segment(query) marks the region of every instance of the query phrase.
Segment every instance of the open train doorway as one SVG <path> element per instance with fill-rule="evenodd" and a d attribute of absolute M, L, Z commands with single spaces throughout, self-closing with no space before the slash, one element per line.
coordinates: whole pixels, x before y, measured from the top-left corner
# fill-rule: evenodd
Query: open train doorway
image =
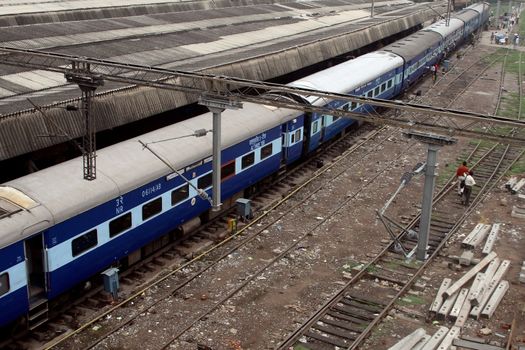
<path fill-rule="evenodd" d="M 46 280 L 45 261 L 43 245 L 43 235 L 39 234 L 25 241 L 25 247 L 28 282 L 28 286 L 30 299 L 41 297 L 45 294 L 46 288 Z"/>

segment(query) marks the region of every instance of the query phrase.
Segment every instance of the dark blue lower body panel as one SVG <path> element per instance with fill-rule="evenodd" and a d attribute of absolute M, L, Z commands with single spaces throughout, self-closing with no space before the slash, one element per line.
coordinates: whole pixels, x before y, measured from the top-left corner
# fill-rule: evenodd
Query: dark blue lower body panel
<path fill-rule="evenodd" d="M 7 295 L 0 298 L 0 327 L 6 325 L 20 317 L 26 315 L 28 311 L 29 306 L 28 302 L 27 287 L 23 287 Z"/>
<path fill-rule="evenodd" d="M 309 141 L 308 148 L 308 152 L 311 152 L 318 148 L 321 140 L 321 132 L 317 132 L 316 134 L 310 136 Z"/>
<path fill-rule="evenodd" d="M 296 161 L 302 156 L 302 152 L 303 142 L 299 142 L 289 147 L 286 147 L 287 156 L 286 157 L 286 164 L 290 164 Z"/>
<path fill-rule="evenodd" d="M 340 133 L 347 127 L 355 123 L 355 120 L 344 118 L 346 119 L 341 119 L 325 128 L 324 136 L 323 138 L 323 142 L 325 142 L 335 137 Z"/>
<path fill-rule="evenodd" d="M 116 238 L 79 257 L 62 267 L 49 273 L 49 284 L 51 287 L 48 293 L 48 298 L 53 298 L 61 294 L 72 287 L 96 274 L 115 262 L 179 226 L 190 219 L 199 215 L 209 207 L 208 203 L 199 198 L 195 205 L 191 206 L 189 202 L 182 204 L 182 205 L 152 219 L 134 229 L 122 234 L 122 236 Z"/>

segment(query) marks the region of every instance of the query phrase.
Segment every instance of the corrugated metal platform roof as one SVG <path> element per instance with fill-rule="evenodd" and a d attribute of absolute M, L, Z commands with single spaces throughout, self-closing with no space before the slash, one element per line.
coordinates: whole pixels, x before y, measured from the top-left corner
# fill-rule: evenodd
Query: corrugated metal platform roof
<path fill-rule="evenodd" d="M 277 3 L 263 0 L 244 1 L 242 6 L 232 6 L 230 1 L 223 0 L 191 2 L 134 0 L 92 1 L 64 1 L 12 0 L 0 7 L 0 45 L 26 49 L 34 49 L 90 57 L 94 57 L 129 63 L 185 70 L 199 70 L 260 80 L 270 79 L 353 50 L 409 28 L 435 16 L 435 12 L 426 5 L 413 4 L 405 0 L 375 2 L 375 18 L 369 19 L 370 3 L 360 0 L 281 1 Z M 30 120 L 42 117 L 33 111 L 24 111 L 31 108 L 27 97 L 40 106 L 80 97 L 80 91 L 75 85 L 67 85 L 61 74 L 0 65 L 0 136 L 36 125 L 41 135 L 40 122 Z M 147 117 L 153 113 L 159 113 L 190 102 L 186 97 L 173 92 L 154 91 L 150 88 L 137 88 L 132 91 L 112 92 L 110 97 L 103 94 L 96 99 L 107 108 L 101 115 L 111 117 L 98 124 L 99 130 Z M 0 146 L 0 160 L 53 144 L 49 138 L 20 145 L 20 140 Z M 124 100 L 128 106 L 130 98 L 136 98 L 135 106 L 153 95 L 158 96 L 158 105 L 147 104 L 131 111 L 120 105 Z M 124 87 L 120 84 L 107 82 L 97 93 Z M 69 118 L 57 111 L 48 113 L 60 120 Z M 72 130 L 72 137 L 79 136 Z"/>

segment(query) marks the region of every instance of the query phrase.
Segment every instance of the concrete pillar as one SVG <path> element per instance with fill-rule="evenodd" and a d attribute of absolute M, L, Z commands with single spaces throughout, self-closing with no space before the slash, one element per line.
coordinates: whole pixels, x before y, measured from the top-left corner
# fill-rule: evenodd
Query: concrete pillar
<path fill-rule="evenodd" d="M 422 210 L 419 228 L 419 235 L 416 256 L 417 260 L 423 261 L 426 259 L 431 217 L 433 196 L 433 192 L 435 183 L 435 172 L 437 156 L 437 152 L 441 146 L 433 144 L 428 144 L 427 160 L 426 165 L 424 190 L 422 204 Z"/>
<path fill-rule="evenodd" d="M 221 173 L 221 114 L 224 110 L 223 108 L 213 107 L 208 107 L 213 114 L 213 136 L 212 169 L 212 211 L 219 211 L 221 208 Z"/>
<path fill-rule="evenodd" d="M 221 183 L 221 113 L 226 109 L 238 109 L 242 108 L 242 103 L 234 101 L 224 97 L 216 96 L 201 96 L 199 99 L 199 104 L 207 107 L 213 113 L 213 135 L 212 168 L 212 211 L 219 211 L 221 208 L 221 189 L 220 191 Z"/>

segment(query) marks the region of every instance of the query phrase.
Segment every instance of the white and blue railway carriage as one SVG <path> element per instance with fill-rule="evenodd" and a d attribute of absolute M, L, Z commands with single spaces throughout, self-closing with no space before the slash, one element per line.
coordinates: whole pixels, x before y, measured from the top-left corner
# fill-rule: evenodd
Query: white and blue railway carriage
<path fill-rule="evenodd" d="M 438 33 L 442 36 L 442 42 L 440 48 L 444 56 L 448 52 L 452 51 L 456 47 L 458 43 L 462 42 L 464 38 L 464 23 L 462 20 L 455 18 L 450 18 L 448 27 L 446 24 L 446 20 L 440 20 L 422 30 L 430 31 Z"/>
<path fill-rule="evenodd" d="M 468 39 L 470 34 L 472 34 L 475 30 L 479 29 L 482 24 L 488 19 L 489 11 L 490 6 L 486 3 L 481 2 L 470 6 L 460 11 L 453 16 L 459 19 L 464 22 L 464 40 Z"/>
<path fill-rule="evenodd" d="M 390 53 L 378 51 L 366 54 L 296 81 L 288 85 L 294 87 L 318 90 L 367 97 L 389 99 L 400 92 L 395 86 L 400 85 L 403 62 L 401 58 Z M 310 119 L 311 123 L 309 135 L 308 151 L 316 149 L 320 143 L 324 142 L 334 137 L 354 122 L 352 119 L 335 117 L 331 115 L 322 115 L 318 113 L 305 117 L 305 125 Z M 372 107 L 368 105 L 344 101 L 334 100 L 330 101 L 316 96 L 300 96 L 311 105 L 320 106 L 325 106 L 357 112 L 369 112 Z"/>
<path fill-rule="evenodd" d="M 429 65 L 435 64 L 439 60 L 442 53 L 441 47 L 442 37 L 440 34 L 432 31 L 423 30 L 408 37 L 400 40 L 383 48 L 383 50 L 399 56 L 403 59 L 404 63 L 401 89 L 406 89 L 420 78 L 428 69 Z"/>
<path fill-rule="evenodd" d="M 195 189 L 171 171 L 134 138 L 99 151 L 97 158 L 98 173 L 96 181 L 86 182 L 79 174 L 79 159 L 75 159 L 4 184 L 0 189 L 5 201 L 13 202 L 4 193 L 14 193 L 28 199 L 26 207 L 14 204 L 17 209 L 0 219 L 2 230 L 0 238 L 0 326 L 27 312 L 29 304 L 55 297 L 75 285 L 176 227 L 208 210 L 209 202 L 200 198 Z M 280 168 L 282 154 L 282 125 L 296 120 L 297 112 L 246 103 L 243 109 L 225 111 L 222 116 L 222 199 L 229 198 Z M 152 148 L 184 174 L 195 187 L 203 189 L 211 194 L 211 165 L 212 135 L 199 138 L 185 138 L 153 144 Z M 191 119 L 141 136 L 142 142 L 151 142 L 188 135 L 199 129 L 211 129 L 211 112 Z"/>

